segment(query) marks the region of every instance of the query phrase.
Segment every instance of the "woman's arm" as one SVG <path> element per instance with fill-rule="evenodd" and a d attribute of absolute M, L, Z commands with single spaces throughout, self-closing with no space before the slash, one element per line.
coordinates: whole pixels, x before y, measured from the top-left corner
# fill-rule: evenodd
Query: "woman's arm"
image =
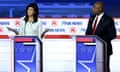
<path fill-rule="evenodd" d="M 9 27 L 7 27 L 7 29 L 13 32 L 17 35 L 19 34 L 18 31 L 15 30 Z"/>
<path fill-rule="evenodd" d="M 50 30 L 48 29 L 47 29 L 41 34 L 41 38 L 43 38 L 45 34 L 46 33 Z"/>

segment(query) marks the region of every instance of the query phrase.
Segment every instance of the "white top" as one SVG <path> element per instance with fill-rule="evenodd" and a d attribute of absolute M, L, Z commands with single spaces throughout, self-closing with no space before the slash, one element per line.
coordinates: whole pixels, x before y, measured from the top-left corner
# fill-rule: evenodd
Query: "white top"
<path fill-rule="evenodd" d="M 19 35 L 26 36 L 26 35 L 33 36 L 38 36 L 41 40 L 42 28 L 42 27 L 40 23 L 40 22 L 39 18 L 38 21 L 34 23 L 30 22 L 28 22 L 25 24 L 24 16 L 23 18 L 22 16 L 20 23 L 20 30 Z"/>
<path fill-rule="evenodd" d="M 104 12 L 99 15 L 98 16 L 97 24 L 96 25 L 96 29 L 101 19 L 104 14 Z M 94 26 L 95 21 L 97 17 L 97 15 L 94 20 L 92 25 Z"/>

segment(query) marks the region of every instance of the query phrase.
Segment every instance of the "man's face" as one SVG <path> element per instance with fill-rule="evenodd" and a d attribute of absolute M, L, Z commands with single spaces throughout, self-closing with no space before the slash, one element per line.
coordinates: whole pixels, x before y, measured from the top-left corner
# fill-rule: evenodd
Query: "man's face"
<path fill-rule="evenodd" d="M 103 4 L 101 3 L 95 3 L 93 7 L 93 13 L 97 15 L 101 14 L 103 11 Z"/>

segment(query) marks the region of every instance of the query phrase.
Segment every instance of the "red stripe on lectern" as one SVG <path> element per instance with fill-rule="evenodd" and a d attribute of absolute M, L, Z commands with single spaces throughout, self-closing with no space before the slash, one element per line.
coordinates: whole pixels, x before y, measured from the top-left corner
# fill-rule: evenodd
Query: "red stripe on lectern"
<path fill-rule="evenodd" d="M 32 38 L 15 38 L 15 41 L 18 42 L 32 42 Z"/>
<path fill-rule="evenodd" d="M 7 35 L 0 35 L 0 39 L 8 39 L 10 37 Z"/>
<path fill-rule="evenodd" d="M 45 35 L 45 39 L 70 39 L 72 37 L 69 35 Z"/>
<path fill-rule="evenodd" d="M 82 38 L 80 37 L 75 40 L 78 42 L 93 42 L 93 38 Z"/>

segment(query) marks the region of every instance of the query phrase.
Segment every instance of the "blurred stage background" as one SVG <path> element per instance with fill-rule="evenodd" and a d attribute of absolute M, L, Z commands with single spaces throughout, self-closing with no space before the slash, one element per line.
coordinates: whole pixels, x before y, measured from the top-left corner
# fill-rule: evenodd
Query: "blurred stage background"
<path fill-rule="evenodd" d="M 40 10 L 39 16 L 42 17 L 88 17 L 91 12 L 91 8 L 94 2 L 98 0 L 0 0 L 0 17 L 4 18 L 13 17 L 19 17 L 24 16 L 25 12 L 25 8 L 27 4 L 33 2 L 37 2 L 39 6 L 39 12 Z M 103 1 L 105 4 L 105 11 L 110 15 L 114 17 L 120 17 L 120 6 L 119 8 L 120 4 L 119 5 L 120 1 L 120 0 L 100 0 Z"/>

